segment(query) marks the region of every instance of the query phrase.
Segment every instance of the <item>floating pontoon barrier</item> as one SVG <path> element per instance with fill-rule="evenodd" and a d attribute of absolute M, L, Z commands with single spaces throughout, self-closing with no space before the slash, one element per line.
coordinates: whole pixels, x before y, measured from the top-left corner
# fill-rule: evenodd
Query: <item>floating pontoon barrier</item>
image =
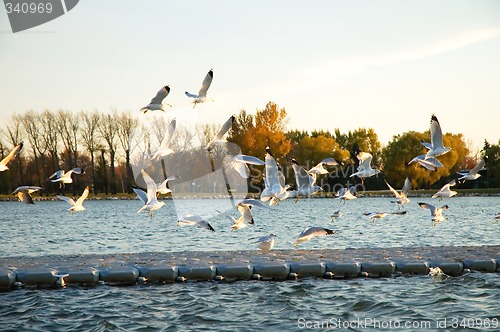
<path fill-rule="evenodd" d="M 100 281 L 107 283 L 114 284 L 135 284 L 140 275 L 139 270 L 131 266 L 118 266 L 114 267 L 108 267 L 103 269 L 99 271 L 99 277 Z"/>
<path fill-rule="evenodd" d="M 152 261 L 151 265 L 136 265 L 123 261 L 118 264 L 116 260 L 96 268 L 77 262 L 80 267 L 72 268 L 49 268 L 47 263 L 38 267 L 32 262 L 23 261 L 17 269 L 13 261 L 0 268 L 0 289 L 10 289 L 24 286 L 47 287 L 57 287 L 59 278 L 55 275 L 69 274 L 64 280 L 66 284 L 95 285 L 101 282 L 112 285 L 121 284 L 133 284 L 147 282 L 202 281 L 243 280 L 255 279 L 262 280 L 284 280 L 288 278 L 350 278 L 362 276 L 373 277 L 389 277 L 395 274 L 422 275 L 429 274 L 431 268 L 439 267 L 443 273 L 452 276 L 457 276 L 470 271 L 491 272 L 500 272 L 498 264 L 499 259 L 486 259 L 484 255 L 479 259 L 471 259 L 460 261 L 454 257 L 454 262 L 448 259 L 432 261 L 433 260 L 405 261 L 400 259 L 381 261 L 361 258 L 359 262 L 348 262 L 322 261 L 325 256 L 321 255 L 316 261 L 312 259 L 301 262 L 288 262 L 284 259 L 256 264 L 240 264 L 244 256 L 239 258 L 228 255 L 224 260 L 230 263 L 214 262 L 213 258 L 207 261 L 208 265 L 201 265 L 199 260 L 194 261 L 192 266 L 188 266 L 189 262 L 184 261 L 184 266 L 175 266 L 175 260 L 156 262 Z M 492 254 L 493 258 L 499 254 Z"/>
<path fill-rule="evenodd" d="M 402 274 L 421 275 L 427 275 L 429 272 L 429 268 L 430 264 L 426 262 L 409 263 L 401 262 L 397 262 L 396 265 L 396 271 L 402 273 Z"/>

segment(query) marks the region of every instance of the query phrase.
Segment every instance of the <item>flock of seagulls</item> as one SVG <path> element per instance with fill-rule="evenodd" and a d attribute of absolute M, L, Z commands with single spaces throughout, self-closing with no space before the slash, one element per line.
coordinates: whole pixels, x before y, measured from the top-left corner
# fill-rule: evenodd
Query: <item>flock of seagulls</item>
<path fill-rule="evenodd" d="M 222 164 L 223 168 L 236 170 L 244 178 L 249 178 L 250 172 L 248 165 L 264 166 L 264 186 L 259 199 L 244 199 L 235 204 L 240 217 L 226 216 L 232 222 L 230 229 L 234 231 L 255 224 L 252 212 L 253 207 L 266 208 L 276 205 L 288 198 L 295 198 L 296 204 L 301 197 L 308 197 L 323 190 L 316 182 L 318 176 L 330 173 L 327 167 L 338 166 L 338 162 L 331 158 L 324 159 L 314 167 L 308 170 L 299 164 L 296 159 L 291 158 L 290 162 L 295 174 L 295 185 L 286 184 L 285 178 L 268 146 L 265 151 L 264 161 L 257 157 L 240 154 L 225 157 Z M 169 181 L 177 180 L 176 176 L 167 177 L 162 183 L 156 183 L 143 167 L 140 172 L 146 186 L 145 190 L 141 188 L 132 188 L 143 204 L 136 213 L 147 212 L 152 219 L 154 212 L 166 205 L 158 197 L 172 192 L 168 185 Z M 452 149 L 443 145 L 441 126 L 436 116 L 432 114 L 430 125 L 430 142 L 421 141 L 427 152 L 412 159 L 409 164 L 416 163 L 430 171 L 445 166 L 437 159 Z M 396 198 L 392 202 L 398 204 L 398 212 L 384 212 L 378 211 L 363 213 L 373 222 L 390 214 L 401 215 L 406 213 L 402 206 L 409 203 L 408 194 L 411 187 L 411 180 L 408 176 L 401 191 L 396 191 L 386 180 L 386 185 Z M 151 160 L 159 161 L 173 153 L 171 141 L 176 129 L 175 117 L 165 129 L 165 135 L 157 151 L 144 155 Z M 371 165 L 373 157 L 369 152 L 358 151 L 359 168 L 349 177 L 359 177 L 363 183 L 367 178 L 380 174 L 380 170 Z M 149 111 L 165 111 L 166 107 L 173 107 L 163 102 L 170 92 L 170 85 L 164 85 L 146 106 L 139 110 L 145 114 Z M 186 97 L 192 98 L 193 108 L 199 103 L 214 101 L 206 95 L 214 78 L 212 68 L 206 75 L 197 94 L 185 92 Z M 333 229 L 315 226 L 311 226 L 304 229 L 296 238 L 294 244 L 296 245 L 314 238 L 336 234 Z M 235 116 L 231 116 L 221 127 L 213 139 L 204 148 L 210 153 L 216 147 L 227 143 L 225 137 L 235 121 Z M 214 227 L 199 215 L 188 214 L 178 219 L 178 226 L 195 226 L 215 232 Z M 48 178 L 53 182 L 59 182 L 61 187 L 74 182 L 71 175 L 84 173 L 82 169 L 77 167 L 68 171 L 62 170 L 57 171 Z M 69 203 L 71 213 L 85 210 L 83 203 L 90 193 L 88 185 L 77 200 L 63 196 L 56 197 Z M 433 225 L 446 219 L 442 212 L 450 207 L 444 204 L 440 209 L 428 203 L 418 202 L 420 208 L 429 209 Z M 35 186 L 21 186 L 13 192 L 22 202 L 33 204 L 32 193 L 43 188 Z M 484 158 L 469 172 L 459 173 L 458 181 L 469 181 L 477 179 L 488 160 Z M 261 237 L 256 241 L 258 249 L 267 252 L 274 247 L 277 237 L 274 233 Z M 340 203 L 357 199 L 356 187 L 340 188 L 336 195 Z M 457 184 L 453 179 L 431 197 L 441 199 L 453 197 L 457 193 L 449 188 Z M 16 156 L 24 145 L 20 142 L 0 163 L 0 171 L 9 170 L 8 165 Z M 338 210 L 331 215 L 332 221 L 343 216 L 342 212 Z M 496 221 L 500 219 L 500 213 L 495 216 Z"/>

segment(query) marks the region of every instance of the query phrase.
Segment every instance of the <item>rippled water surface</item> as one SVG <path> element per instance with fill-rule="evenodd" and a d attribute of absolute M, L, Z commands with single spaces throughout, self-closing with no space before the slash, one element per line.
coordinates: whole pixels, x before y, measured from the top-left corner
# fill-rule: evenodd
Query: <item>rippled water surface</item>
<path fill-rule="evenodd" d="M 307 249 L 359 247 L 470 245 L 500 244 L 500 223 L 494 223 L 494 215 L 500 211 L 500 197 L 454 197 L 441 203 L 429 198 L 412 198 L 412 202 L 405 205 L 406 215 L 390 215 L 371 224 L 362 212 L 398 210 L 389 198 L 361 198 L 342 205 L 336 199 L 300 199 L 297 204 L 292 200 L 286 200 L 278 206 L 267 209 L 253 208 L 255 224 L 234 232 L 230 230 L 231 221 L 226 217 L 228 213 L 238 218 L 239 213 L 231 207 L 230 201 L 225 199 L 171 200 L 150 219 L 147 213 L 136 213 L 141 206 L 139 200 L 90 200 L 85 202 L 86 211 L 72 214 L 68 212 L 68 204 L 62 201 L 43 201 L 30 206 L 17 202 L 0 202 L 0 223 L 2 230 L 0 245 L 0 256 L 32 256 L 50 254 L 111 253 L 199 250 L 239 250 L 256 248 L 252 238 L 273 233 L 278 235 L 275 249 L 294 249 L 293 241 L 306 226 L 320 226 L 334 229 L 338 234 L 304 243 L 299 247 Z M 205 216 L 217 232 L 210 232 L 204 229 L 186 226 L 177 226 L 177 214 L 181 216 L 189 213 Z M 438 206 L 448 204 L 450 208 L 443 213 L 448 219 L 431 228 L 430 212 L 417 206 L 419 201 L 432 203 Z M 330 215 L 339 208 L 345 216 L 332 222 Z"/>
<path fill-rule="evenodd" d="M 285 331 L 316 327 L 361 330 L 368 328 L 384 327 L 391 330 L 406 327 L 416 330 L 423 328 L 454 327 L 479 327 L 488 325 L 490 330 L 498 330 L 500 317 L 500 274 L 471 273 L 456 277 L 406 276 L 376 279 L 327 280 L 312 278 L 299 281 L 267 282 L 252 281 L 224 282 L 196 282 L 115 287 L 104 285 L 84 288 L 72 285 L 61 289 L 40 289 L 26 288 L 0 293 L 0 325 L 2 331 L 54 331 L 203 330 L 224 331 L 247 330 Z M 418 200 L 442 205 L 431 198 L 414 198 L 406 207 L 407 215 L 390 216 L 372 223 L 361 212 L 398 209 L 386 198 L 362 198 L 343 205 L 332 199 L 303 199 L 296 203 L 291 200 L 271 209 L 254 209 L 255 225 L 231 233 L 231 222 L 217 211 L 237 216 L 237 211 L 227 210 L 228 201 L 208 199 L 170 201 L 150 219 L 148 215 L 135 213 L 142 205 L 136 200 L 125 201 L 117 200 L 84 202 L 87 210 L 81 213 L 69 214 L 66 202 L 37 202 L 33 207 L 14 202 L 0 202 L 0 223 L 2 227 L 0 246 L 0 258 L 10 256 L 33 256 L 51 254 L 114 253 L 197 250 L 255 249 L 252 238 L 273 232 L 278 235 L 276 248 L 295 250 L 292 242 L 304 227 L 311 225 L 329 227 L 337 231 L 335 235 L 311 240 L 299 246 L 306 249 L 325 248 L 466 245 L 500 245 L 500 224 L 494 222 L 493 217 L 500 209 L 500 197 L 455 197 L 445 201 L 451 208 L 444 212 L 448 219 L 432 228 L 428 211 L 417 206 Z M 176 225 L 176 214 L 196 213 L 208 217 L 216 232 L 194 227 L 180 227 Z M 344 213 L 342 218 L 332 221 L 329 215 L 338 208 Z"/>

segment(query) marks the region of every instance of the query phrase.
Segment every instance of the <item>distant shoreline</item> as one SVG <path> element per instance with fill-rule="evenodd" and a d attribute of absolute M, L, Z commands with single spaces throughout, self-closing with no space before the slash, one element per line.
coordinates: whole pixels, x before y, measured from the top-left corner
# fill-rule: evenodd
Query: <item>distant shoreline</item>
<path fill-rule="evenodd" d="M 458 189 L 456 197 L 500 197 L 500 188 L 490 188 L 488 189 Z M 160 196 L 160 199 L 167 200 L 175 198 L 176 199 L 227 199 L 231 197 L 224 195 L 202 194 L 194 195 L 187 193 L 181 193 L 174 196 Z M 87 199 L 88 200 L 134 200 L 139 198 L 134 194 L 119 193 L 115 195 L 109 194 L 101 194 L 95 195 L 91 193 Z M 359 198 L 366 197 L 394 197 L 389 190 L 378 190 L 376 191 L 366 191 L 359 194 Z M 430 197 L 438 190 L 418 190 L 409 192 L 408 197 Z M 58 201 L 59 199 L 54 195 L 45 196 L 33 195 L 33 201 Z M 0 202 L 17 201 L 17 197 L 10 195 L 0 195 Z M 324 193 L 311 196 L 310 198 L 335 198 L 335 193 Z M 247 195 L 247 197 L 259 199 L 259 195 L 251 193 Z M 234 195 L 233 199 L 243 199 L 244 197 L 240 195 Z M 73 192 L 68 192 L 65 196 L 72 197 Z"/>

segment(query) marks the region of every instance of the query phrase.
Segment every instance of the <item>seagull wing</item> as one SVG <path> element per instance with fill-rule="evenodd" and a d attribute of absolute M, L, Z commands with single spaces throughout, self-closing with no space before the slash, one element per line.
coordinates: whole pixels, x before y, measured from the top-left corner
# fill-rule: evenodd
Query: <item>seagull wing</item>
<path fill-rule="evenodd" d="M 34 202 L 30 194 L 26 191 L 19 191 L 17 194 L 18 199 L 23 202 L 27 204 L 34 204 Z"/>
<path fill-rule="evenodd" d="M 327 158 L 326 158 L 320 162 L 329 166 L 336 166 L 340 164 L 333 158 L 331 157 Z"/>
<path fill-rule="evenodd" d="M 60 195 L 56 196 L 56 197 L 62 200 L 67 202 L 68 203 L 72 206 L 76 205 L 75 204 L 75 201 L 71 198 L 65 196 L 61 196 Z"/>
<path fill-rule="evenodd" d="M 62 177 L 65 173 L 65 171 L 63 170 L 59 170 L 57 171 L 50 176 L 49 175 L 49 179 L 51 179 L 55 178 L 56 179 L 51 181 L 53 182 L 58 179 Z"/>
<path fill-rule="evenodd" d="M 407 196 L 411 187 L 411 178 L 409 177 L 408 176 L 405 180 L 404 185 L 401 192 L 403 194 L 406 196 Z"/>
<path fill-rule="evenodd" d="M 80 197 L 78 199 L 75 204 L 76 205 L 80 206 L 82 205 L 84 200 L 88 197 L 89 193 L 89 186 L 87 186 Z"/>
<path fill-rule="evenodd" d="M 227 133 L 232 126 L 233 123 L 235 119 L 235 117 L 233 114 L 223 125 L 217 134 L 215 140 L 222 140 L 223 136 Z"/>
<path fill-rule="evenodd" d="M 152 98 L 150 104 L 161 104 L 163 100 L 163 99 L 167 97 L 170 91 L 170 87 L 168 85 L 163 87 L 157 92 L 157 93 L 155 97 Z"/>
<path fill-rule="evenodd" d="M 357 157 L 360 162 L 360 166 L 358 168 L 359 172 L 361 170 L 366 170 L 371 168 L 370 163 L 371 165 L 372 155 L 369 153 L 365 152 L 361 152 L 359 153 L 358 153 Z"/>
<path fill-rule="evenodd" d="M 486 164 L 486 160 L 483 158 L 473 169 L 469 171 L 470 176 L 471 175 L 474 175 L 478 173 Z"/>
<path fill-rule="evenodd" d="M 23 142 L 20 143 L 14 147 L 14 148 L 5 158 L 0 161 L 0 165 L 6 166 L 17 154 L 21 149 L 23 146 Z"/>
<path fill-rule="evenodd" d="M 147 203 L 145 204 L 152 202 L 156 197 L 157 186 L 153 179 L 149 176 L 149 175 L 144 169 L 140 171 L 142 175 L 147 187 Z"/>
<path fill-rule="evenodd" d="M 436 116 L 432 115 L 430 124 L 431 142 L 432 148 L 435 149 L 439 147 L 443 147 L 442 135 L 442 131 L 438 120 Z"/>
<path fill-rule="evenodd" d="M 292 167 L 294 171 L 295 175 L 296 185 L 297 183 L 297 189 L 302 188 L 308 188 L 310 185 L 310 177 L 306 170 L 294 159 L 292 159 Z"/>
<path fill-rule="evenodd" d="M 385 182 L 389 189 L 393 194 L 396 198 L 400 198 L 401 196 L 399 192 L 397 191 L 384 179 Z"/>
<path fill-rule="evenodd" d="M 428 150 L 432 150 L 432 144 L 424 141 L 422 140 L 421 139 L 421 144 Z"/>
<path fill-rule="evenodd" d="M 431 205 L 432 204 L 422 203 L 418 203 L 421 208 L 425 208 L 430 210 L 431 216 L 434 216 L 435 214 L 436 209 L 435 206 Z"/>
<path fill-rule="evenodd" d="M 177 119 L 173 118 L 167 128 L 166 133 L 161 143 L 161 147 L 164 148 L 168 148 L 175 132 L 176 126 L 176 120 Z"/>
<path fill-rule="evenodd" d="M 135 193 L 136 193 L 139 198 L 143 203 L 143 204 L 147 204 L 148 200 L 147 193 L 141 189 L 137 188 L 132 188 Z"/>
<path fill-rule="evenodd" d="M 233 156 L 233 161 L 243 163 L 249 164 L 262 166 L 265 165 L 265 162 L 256 157 L 252 156 L 251 156 L 240 154 Z"/>
<path fill-rule="evenodd" d="M 202 83 L 202 85 L 198 93 L 198 96 L 196 97 L 205 97 L 213 79 L 213 70 L 211 69 L 207 74 L 204 79 Z"/>
<path fill-rule="evenodd" d="M 67 173 L 71 174 L 72 173 L 78 174 L 82 174 L 83 172 L 83 170 L 81 168 L 77 167 L 78 168 L 74 168 L 66 173 L 69 174 Z M 67 175 L 69 176 L 71 175 Z"/>

